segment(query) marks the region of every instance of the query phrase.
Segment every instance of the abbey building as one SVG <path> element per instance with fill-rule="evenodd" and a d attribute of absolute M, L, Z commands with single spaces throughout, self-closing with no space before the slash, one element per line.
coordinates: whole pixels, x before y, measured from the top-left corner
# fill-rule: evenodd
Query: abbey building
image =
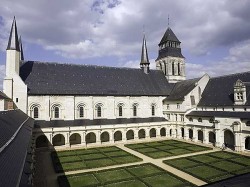
<path fill-rule="evenodd" d="M 145 35 L 143 38 L 140 69 L 95 66 L 89 65 L 66 64 L 30 61 L 25 61 L 22 44 L 18 37 L 16 22 L 14 19 L 6 52 L 6 76 L 4 80 L 4 94 L 13 100 L 15 106 L 35 120 L 33 131 L 37 147 L 54 146 L 61 148 L 72 146 L 85 147 L 91 145 L 111 144 L 158 139 L 171 138 L 184 139 L 188 141 L 193 141 L 220 147 L 225 143 L 232 149 L 236 151 L 246 151 L 250 149 L 250 72 L 241 73 L 212 78 L 206 74 L 200 78 L 186 80 L 185 67 L 185 58 L 181 51 L 181 43 L 170 27 L 167 29 L 159 44 L 159 54 L 156 60 L 156 70 L 150 69 Z"/>

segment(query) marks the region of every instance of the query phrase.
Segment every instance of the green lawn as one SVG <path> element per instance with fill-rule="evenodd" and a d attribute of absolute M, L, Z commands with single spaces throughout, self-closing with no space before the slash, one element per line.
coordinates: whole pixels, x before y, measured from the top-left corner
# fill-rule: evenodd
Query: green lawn
<path fill-rule="evenodd" d="M 160 158 L 175 156 L 180 155 L 197 152 L 202 151 L 211 150 L 212 148 L 205 147 L 188 143 L 183 142 L 175 140 L 166 140 L 162 141 L 150 142 L 146 143 L 130 144 L 124 145 L 127 147 L 143 154 L 150 157 L 155 159 Z"/>
<path fill-rule="evenodd" d="M 194 176 L 195 177 L 199 178 L 204 181 L 209 183 L 228 178 L 233 176 L 250 172 L 250 157 L 248 157 L 233 153 L 225 152 L 220 151 L 220 152 L 209 153 L 200 155 L 193 156 L 182 158 L 168 160 L 162 161 L 165 163 L 169 165 L 177 168 Z"/>
<path fill-rule="evenodd" d="M 83 149 L 79 150 L 63 151 L 53 152 L 52 151 L 51 156 L 55 170 L 58 173 L 68 171 L 86 169 L 92 168 L 103 167 L 113 165 L 129 163 L 142 161 L 141 159 L 117 147 L 113 146 L 109 147 L 103 147 L 99 148 Z"/>
<path fill-rule="evenodd" d="M 191 186 L 195 186 L 190 183 L 158 167 L 151 164 L 140 164 L 142 165 L 137 165 L 126 167 L 122 167 L 94 172 L 91 172 L 73 175 L 63 176 L 59 176 L 58 181 L 59 187 L 88 187 L 92 186 L 113 187 L 164 187 L 169 186 L 167 187 L 186 186 L 184 187 Z"/>

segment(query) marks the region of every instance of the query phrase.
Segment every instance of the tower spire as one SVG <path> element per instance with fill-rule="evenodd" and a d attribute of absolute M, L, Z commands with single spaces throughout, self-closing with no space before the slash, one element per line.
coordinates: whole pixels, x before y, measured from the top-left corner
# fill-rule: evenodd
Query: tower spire
<path fill-rule="evenodd" d="M 19 41 L 20 55 L 20 60 L 23 61 L 24 59 L 23 49 L 22 44 L 21 36 L 19 37 Z"/>
<path fill-rule="evenodd" d="M 141 69 L 143 69 L 145 73 L 149 73 L 149 66 L 150 62 L 149 62 L 147 49 L 146 40 L 145 34 L 144 32 L 143 37 L 142 49 L 141 56 L 141 60 L 140 65 Z"/>
<path fill-rule="evenodd" d="M 168 28 L 170 26 L 170 22 L 169 13 L 168 16 Z"/>
<path fill-rule="evenodd" d="M 9 38 L 8 45 L 6 50 L 13 50 L 20 51 L 19 41 L 18 40 L 18 36 L 16 22 L 15 15 L 13 20 L 11 29 Z"/>

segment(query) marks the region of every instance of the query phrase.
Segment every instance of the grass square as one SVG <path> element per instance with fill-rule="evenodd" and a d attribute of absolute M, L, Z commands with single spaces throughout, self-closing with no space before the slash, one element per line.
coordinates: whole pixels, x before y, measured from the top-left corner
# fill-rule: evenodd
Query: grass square
<path fill-rule="evenodd" d="M 169 145 L 179 143 L 178 141 L 172 140 L 166 140 L 161 142 L 164 144 Z"/>
<path fill-rule="evenodd" d="M 119 150 L 119 151 L 111 152 L 107 152 L 104 154 L 111 157 L 120 156 L 126 156 L 130 155 L 128 152 Z"/>
<path fill-rule="evenodd" d="M 124 180 L 129 179 L 134 177 L 129 173 L 129 172 L 124 169 L 115 169 L 113 170 L 103 171 L 95 173 L 95 174 L 98 179 L 102 184 L 104 183 L 120 180 Z"/>
<path fill-rule="evenodd" d="M 93 148 L 89 149 L 83 149 L 75 150 L 75 153 L 78 155 L 82 155 L 89 154 L 98 153 L 99 151 L 97 149 Z"/>
<path fill-rule="evenodd" d="M 183 168 L 187 168 L 192 167 L 199 165 L 200 164 L 196 162 L 188 159 L 186 158 L 179 158 L 181 159 L 167 160 L 163 162 L 170 165 L 171 165 L 175 167 L 183 169 Z"/>
<path fill-rule="evenodd" d="M 150 164 L 144 164 L 146 165 L 141 165 L 133 167 L 126 168 L 129 170 L 127 171 L 129 171 L 135 175 L 139 177 L 150 175 L 163 172 L 162 170 Z"/>
<path fill-rule="evenodd" d="M 138 143 L 140 144 L 130 144 L 124 145 L 127 147 L 131 149 L 144 148 L 149 147 L 147 146 L 143 143 Z"/>
<path fill-rule="evenodd" d="M 112 160 L 116 162 L 117 163 L 122 164 L 134 162 L 139 162 L 143 160 L 139 158 L 132 155 L 128 155 L 128 156 L 113 157 L 112 156 Z"/>
<path fill-rule="evenodd" d="M 228 159 L 232 158 L 237 157 L 237 155 L 232 153 L 225 152 L 219 151 L 221 152 L 210 153 L 210 155 L 220 158 L 224 159 Z"/>
<path fill-rule="evenodd" d="M 105 187 L 147 187 L 147 185 L 146 185 L 142 182 L 136 179 L 137 180 L 124 181 L 116 183 L 108 184 L 110 185 L 105 185 Z"/>
<path fill-rule="evenodd" d="M 165 174 L 161 174 L 159 175 L 146 177 L 142 179 L 144 181 L 150 185 L 156 187 L 167 187 L 165 186 L 171 187 L 183 185 L 183 181 L 181 181 L 181 180 L 170 175 L 166 173 Z"/>
<path fill-rule="evenodd" d="M 210 178 L 215 177 L 219 175 L 223 175 L 227 174 L 227 173 L 220 170 L 218 170 L 209 166 L 201 165 L 203 166 L 199 166 L 185 169 L 185 171 L 186 171 L 198 177 L 199 178 L 208 180 Z"/>
<path fill-rule="evenodd" d="M 226 171 L 230 171 L 228 172 L 239 170 L 245 168 L 245 166 L 240 165 L 229 161 L 223 160 L 218 162 L 212 163 L 209 164 L 217 168 L 222 169 Z"/>
<path fill-rule="evenodd" d="M 81 186 L 82 187 L 92 185 L 98 185 L 99 182 L 97 180 L 93 174 L 89 174 L 85 175 L 74 176 L 70 177 L 72 176 L 67 177 L 69 185 L 71 186 L 69 187 L 77 187 Z"/>
<path fill-rule="evenodd" d="M 152 152 L 156 152 L 157 150 L 157 149 L 149 147 L 145 148 L 140 148 L 135 150 L 142 153 Z"/>
<path fill-rule="evenodd" d="M 175 149 L 178 147 L 171 145 L 164 145 L 157 147 L 157 148 L 161 150 L 167 150 L 165 151 Z"/>
<path fill-rule="evenodd" d="M 88 168 L 92 168 L 103 167 L 112 165 L 116 164 L 114 161 L 108 158 L 102 158 L 104 159 L 89 160 L 85 161 L 86 164 Z"/>
<path fill-rule="evenodd" d="M 250 173 L 250 167 L 245 168 L 237 171 L 232 172 L 236 175 L 245 174 L 246 173 Z"/>
<path fill-rule="evenodd" d="M 72 162 L 68 163 L 61 163 L 63 170 L 66 171 L 78 170 L 85 169 L 87 167 L 84 162 Z"/>
<path fill-rule="evenodd" d="M 73 151 L 60 151 L 56 152 L 52 152 L 52 154 L 54 154 L 58 156 L 58 157 L 71 156 L 75 155 L 77 154 Z"/>
<path fill-rule="evenodd" d="M 77 156 L 66 156 L 62 157 L 59 157 L 59 159 L 60 163 L 71 162 L 83 161 L 81 160 L 82 159 Z"/>
<path fill-rule="evenodd" d="M 145 145 L 153 147 L 158 146 L 156 147 L 164 145 L 163 143 L 159 142 L 152 142 L 148 143 L 145 143 Z"/>
<path fill-rule="evenodd" d="M 189 146 L 185 148 L 191 151 L 196 151 L 194 152 L 198 151 L 196 152 L 200 151 L 204 151 L 212 149 L 210 148 L 198 146 Z"/>
<path fill-rule="evenodd" d="M 99 151 L 106 152 L 110 152 L 118 151 L 122 150 L 117 147 L 113 146 L 110 147 L 106 147 L 98 148 Z"/>
<path fill-rule="evenodd" d="M 170 152 L 172 154 L 174 155 L 172 156 L 176 155 L 187 154 L 193 152 L 185 149 L 179 148 L 178 149 L 174 149 L 167 151 Z"/>
<path fill-rule="evenodd" d="M 218 181 L 231 177 L 235 176 L 234 175 L 227 173 L 227 174 L 220 176 L 209 179 L 210 182 L 214 182 Z"/>
<path fill-rule="evenodd" d="M 103 158 L 104 158 L 108 157 L 106 156 L 101 153 L 93 153 L 93 154 L 79 155 L 80 158 L 84 160 L 91 160 Z"/>
<path fill-rule="evenodd" d="M 250 166 L 250 156 L 249 158 L 247 157 L 242 156 L 235 158 L 231 159 L 232 161 L 242 164 L 249 166 Z"/>
<path fill-rule="evenodd" d="M 198 156 L 187 157 L 190 159 L 204 163 L 207 163 L 219 161 L 221 159 L 207 155 L 196 155 Z"/>
<path fill-rule="evenodd" d="M 172 156 L 172 154 L 167 152 L 162 151 L 159 151 L 155 152 L 150 152 L 146 153 L 146 155 L 152 158 L 157 159 L 155 158 L 160 158 Z"/>

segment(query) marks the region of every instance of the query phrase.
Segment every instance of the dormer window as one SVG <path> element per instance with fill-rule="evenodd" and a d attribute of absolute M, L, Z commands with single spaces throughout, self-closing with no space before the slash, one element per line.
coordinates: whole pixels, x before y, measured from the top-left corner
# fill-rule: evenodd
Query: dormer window
<path fill-rule="evenodd" d="M 244 83 L 239 79 L 238 79 L 234 85 L 234 101 L 235 105 L 244 105 L 246 102 L 246 87 Z"/>

